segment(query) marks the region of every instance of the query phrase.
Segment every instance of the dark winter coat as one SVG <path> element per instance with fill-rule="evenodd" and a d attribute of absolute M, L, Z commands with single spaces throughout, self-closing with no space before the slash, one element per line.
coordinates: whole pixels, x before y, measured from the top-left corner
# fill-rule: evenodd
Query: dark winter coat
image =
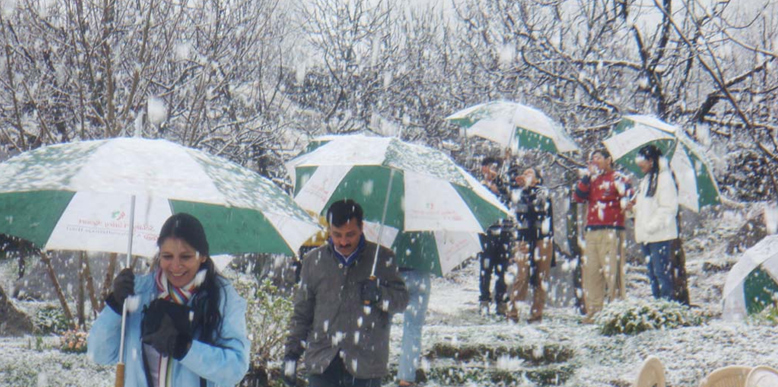
<path fill-rule="evenodd" d="M 298 359 L 304 352 L 306 369 L 313 374 L 322 374 L 340 350 L 343 355 L 343 362 L 351 375 L 359 379 L 382 378 L 388 374 L 388 363 L 391 315 L 405 310 L 409 300 L 408 292 L 395 264 L 394 255 L 390 249 L 380 247 L 375 274 L 379 282 L 382 295 L 379 304 L 366 313 L 360 294 L 361 284 L 369 279 L 377 247 L 376 243 L 368 242 L 352 266 L 344 266 L 337 260 L 331 247 L 328 243 L 307 254 L 303 261 L 300 287 L 294 296 L 294 310 L 289 324 L 284 357 Z"/>
<path fill-rule="evenodd" d="M 514 227 L 513 219 L 501 219 L 488 227 L 487 232 L 490 236 L 501 236 L 504 238 L 509 238 Z M 508 188 L 501 178 L 499 176 L 493 181 L 497 187 L 498 193 L 495 194 L 501 203 L 510 208 L 510 192 Z M 490 188 L 486 187 L 489 192 L 494 193 Z"/>
<path fill-rule="evenodd" d="M 553 236 L 553 216 L 552 203 L 549 191 L 545 187 L 537 186 L 533 186 L 527 188 L 517 189 L 512 192 L 512 200 L 514 204 L 516 219 L 517 240 L 522 241 L 536 241 L 544 238 Z"/>

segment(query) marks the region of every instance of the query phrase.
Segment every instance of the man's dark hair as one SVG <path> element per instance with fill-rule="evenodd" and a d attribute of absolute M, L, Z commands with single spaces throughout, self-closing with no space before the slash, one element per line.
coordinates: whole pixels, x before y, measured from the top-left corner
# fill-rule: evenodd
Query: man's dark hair
<path fill-rule="evenodd" d="M 611 158 L 612 160 L 612 157 L 608 150 L 606 148 L 602 147 L 597 149 L 592 152 L 592 155 L 599 153 L 603 158 Z"/>
<path fill-rule="evenodd" d="M 362 226 L 363 218 L 363 211 L 360 205 L 351 199 L 343 199 L 335 202 L 331 204 L 327 212 L 326 217 L 328 222 L 331 226 L 340 227 L 344 225 L 352 219 L 356 218 L 358 226 Z"/>
<path fill-rule="evenodd" d="M 484 157 L 481 162 L 481 166 L 485 166 L 489 165 L 490 166 L 494 164 L 498 167 L 500 167 L 502 162 L 499 158 L 493 157 Z"/>

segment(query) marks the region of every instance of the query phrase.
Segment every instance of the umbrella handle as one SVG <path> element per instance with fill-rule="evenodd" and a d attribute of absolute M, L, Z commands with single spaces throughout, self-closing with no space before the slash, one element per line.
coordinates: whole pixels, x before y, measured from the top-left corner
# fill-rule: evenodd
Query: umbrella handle
<path fill-rule="evenodd" d="M 118 363 L 116 369 L 116 374 L 115 387 L 124 387 L 125 371 L 125 364 L 123 363 Z"/>

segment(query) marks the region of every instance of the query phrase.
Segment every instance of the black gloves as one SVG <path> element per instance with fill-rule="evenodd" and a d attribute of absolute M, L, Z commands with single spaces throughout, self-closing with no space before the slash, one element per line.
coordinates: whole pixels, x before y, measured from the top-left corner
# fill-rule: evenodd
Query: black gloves
<path fill-rule="evenodd" d="M 112 293 L 106 298 L 106 302 L 113 310 L 119 314 L 122 314 L 123 303 L 127 297 L 134 294 L 134 275 L 131 268 L 124 268 L 113 281 L 112 289 Z"/>
<path fill-rule="evenodd" d="M 291 356 L 285 356 L 284 361 L 282 367 L 282 375 L 283 381 L 286 386 L 292 387 L 296 387 L 297 383 L 297 359 Z"/>
<path fill-rule="evenodd" d="M 163 356 L 170 357 L 181 360 L 187 353 L 192 343 L 194 314 L 189 307 L 157 298 L 144 308 L 144 314 L 141 326 L 141 339 L 143 343 L 150 345 Z"/>
<path fill-rule="evenodd" d="M 374 305 L 380 302 L 382 298 L 382 294 L 380 286 L 378 279 L 373 278 L 362 282 L 360 292 L 361 298 L 366 305 Z"/>

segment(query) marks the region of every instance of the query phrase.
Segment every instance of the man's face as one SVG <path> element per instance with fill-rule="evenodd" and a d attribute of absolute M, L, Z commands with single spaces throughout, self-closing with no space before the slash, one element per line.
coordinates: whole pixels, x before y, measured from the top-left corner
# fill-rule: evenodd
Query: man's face
<path fill-rule="evenodd" d="M 481 171 L 483 175 L 486 180 L 492 180 L 498 175 L 497 164 L 493 163 L 492 164 L 482 165 L 481 170 Z"/>
<path fill-rule="evenodd" d="M 593 153 L 595 154 L 592 154 L 590 162 L 596 166 L 600 171 L 605 171 L 610 164 L 610 160 L 609 158 L 605 158 L 601 153 L 597 152 Z"/>
<path fill-rule="evenodd" d="M 329 230 L 334 246 L 339 253 L 345 256 L 352 254 L 356 249 L 359 243 L 362 233 L 362 225 L 358 222 L 356 218 L 352 218 L 347 222 L 339 227 L 330 224 Z"/>
<path fill-rule="evenodd" d="M 538 182 L 537 176 L 535 170 L 531 168 L 527 168 L 522 174 L 524 186 L 526 187 L 530 187 L 535 186 Z"/>

